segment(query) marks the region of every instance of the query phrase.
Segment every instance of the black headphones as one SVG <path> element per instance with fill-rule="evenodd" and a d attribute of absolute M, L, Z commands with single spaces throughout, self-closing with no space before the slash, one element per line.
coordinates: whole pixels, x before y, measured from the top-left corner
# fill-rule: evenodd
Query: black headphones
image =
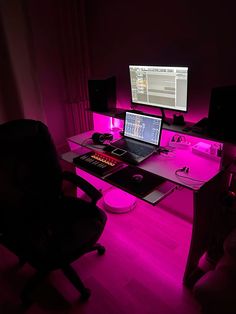
<path fill-rule="evenodd" d="M 92 138 L 94 144 L 105 144 L 103 143 L 107 140 L 111 141 L 113 139 L 113 135 L 108 133 L 93 133 Z"/>

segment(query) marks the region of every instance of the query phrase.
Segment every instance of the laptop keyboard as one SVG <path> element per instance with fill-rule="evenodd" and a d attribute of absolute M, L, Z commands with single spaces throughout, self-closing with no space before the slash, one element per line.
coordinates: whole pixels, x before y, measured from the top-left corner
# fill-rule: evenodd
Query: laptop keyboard
<path fill-rule="evenodd" d="M 116 147 L 129 151 L 129 152 L 137 155 L 140 156 L 144 157 L 148 155 L 148 154 L 153 152 L 154 150 L 153 148 L 149 147 L 136 143 L 132 142 L 122 139 L 118 141 L 115 144 Z"/>

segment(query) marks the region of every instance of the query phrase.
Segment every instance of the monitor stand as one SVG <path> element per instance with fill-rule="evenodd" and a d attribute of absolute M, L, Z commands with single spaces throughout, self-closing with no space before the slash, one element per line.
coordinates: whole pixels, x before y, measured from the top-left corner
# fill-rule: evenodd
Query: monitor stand
<path fill-rule="evenodd" d="M 162 116 L 163 123 L 169 126 L 171 125 L 167 118 L 166 119 L 165 113 L 163 108 L 160 108 Z"/>

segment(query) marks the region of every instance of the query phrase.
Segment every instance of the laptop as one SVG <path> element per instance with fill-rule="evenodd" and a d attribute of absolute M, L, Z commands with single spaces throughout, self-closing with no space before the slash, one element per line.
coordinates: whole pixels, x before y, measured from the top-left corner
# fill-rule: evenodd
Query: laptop
<path fill-rule="evenodd" d="M 160 143 L 162 127 L 162 118 L 158 116 L 155 116 L 139 112 L 126 111 L 125 115 L 124 128 L 124 136 L 119 140 L 112 142 L 111 145 L 107 146 L 104 150 L 117 157 L 120 159 L 136 165 L 140 163 L 146 159 L 154 153 L 158 148 Z"/>

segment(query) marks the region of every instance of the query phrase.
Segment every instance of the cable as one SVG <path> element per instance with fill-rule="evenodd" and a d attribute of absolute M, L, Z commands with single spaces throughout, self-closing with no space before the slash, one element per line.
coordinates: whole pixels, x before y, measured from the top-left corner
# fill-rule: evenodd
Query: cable
<path fill-rule="evenodd" d="M 184 175 L 179 174 L 179 172 L 189 173 L 187 172 L 189 172 L 189 168 L 188 167 L 184 167 L 179 169 L 178 168 L 175 172 L 175 175 L 182 178 L 191 180 L 197 182 L 199 182 L 200 185 L 200 183 L 204 183 L 207 181 L 197 179 Z"/>
<path fill-rule="evenodd" d="M 110 144 L 111 140 L 106 140 L 110 143 L 108 144 L 104 144 L 106 143 L 102 144 L 94 144 L 93 142 L 91 143 L 86 143 L 90 140 L 94 140 L 91 138 L 87 138 L 83 140 L 80 145 L 82 146 L 86 144 L 90 146 L 95 148 L 102 149 L 108 145 Z"/>
<path fill-rule="evenodd" d="M 175 150 L 171 147 L 167 146 L 165 146 L 157 148 L 155 152 L 161 154 L 161 153 L 166 154 L 170 153 L 168 152 L 172 152 Z"/>
<path fill-rule="evenodd" d="M 154 152 L 157 154 L 166 158 L 172 158 L 176 156 L 175 151 L 173 148 L 165 147 L 160 147 Z"/>
<path fill-rule="evenodd" d="M 106 146 L 102 144 L 87 143 L 89 140 L 92 140 L 92 138 L 87 138 L 83 140 L 80 145 L 82 146 L 86 146 L 86 143 L 87 145 L 87 147 L 93 147 L 98 149 L 102 149 Z"/>
<path fill-rule="evenodd" d="M 87 141 L 93 139 L 91 138 L 87 138 L 83 140 L 80 145 L 84 146 L 82 145 L 86 144 Z"/>
<path fill-rule="evenodd" d="M 167 148 L 163 147 L 161 149 L 160 147 L 158 151 L 160 152 L 158 153 L 169 154 L 167 153 L 171 152 L 171 150 Z"/>

